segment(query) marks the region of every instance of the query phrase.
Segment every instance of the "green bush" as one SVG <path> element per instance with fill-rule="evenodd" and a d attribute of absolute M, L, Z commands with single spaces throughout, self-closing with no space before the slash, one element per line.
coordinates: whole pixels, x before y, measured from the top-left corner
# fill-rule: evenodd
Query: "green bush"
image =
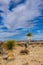
<path fill-rule="evenodd" d="M 16 41 L 12 40 L 7 40 L 9 41 L 4 42 L 4 48 L 7 50 L 12 50 L 16 45 Z"/>

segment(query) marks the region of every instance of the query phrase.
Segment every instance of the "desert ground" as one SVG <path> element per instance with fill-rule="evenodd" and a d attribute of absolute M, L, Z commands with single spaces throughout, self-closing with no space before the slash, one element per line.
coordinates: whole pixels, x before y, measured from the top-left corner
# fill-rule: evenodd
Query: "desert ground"
<path fill-rule="evenodd" d="M 2 59 L 2 56 L 0 56 L 0 65 L 43 65 L 43 44 L 30 44 L 27 49 L 28 50 L 28 54 L 21 54 L 20 51 L 25 49 L 25 47 L 23 46 L 17 45 L 16 49 L 13 51 L 14 56 L 14 60 L 6 61 Z M 5 55 L 4 54 L 4 56 L 5 56 Z"/>

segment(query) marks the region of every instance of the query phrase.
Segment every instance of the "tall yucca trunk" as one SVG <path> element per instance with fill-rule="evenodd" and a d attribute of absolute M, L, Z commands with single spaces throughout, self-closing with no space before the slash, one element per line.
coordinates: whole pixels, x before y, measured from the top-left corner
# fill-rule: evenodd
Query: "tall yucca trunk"
<path fill-rule="evenodd" d="M 28 41 L 30 45 L 31 37 L 28 37 Z"/>

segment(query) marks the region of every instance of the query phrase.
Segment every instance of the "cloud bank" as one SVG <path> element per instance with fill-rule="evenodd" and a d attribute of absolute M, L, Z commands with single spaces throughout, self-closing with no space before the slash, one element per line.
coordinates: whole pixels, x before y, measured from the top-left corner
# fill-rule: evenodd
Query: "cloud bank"
<path fill-rule="evenodd" d="M 12 1 L 12 0 L 2 0 L 2 1 L 0 1 L 0 4 L 2 4 L 2 6 L 0 6 L 0 10 L 3 10 L 4 13 L 0 13 L 0 16 L 2 16 L 3 17 L 3 20 L 0 19 L 1 22 L 4 24 L 0 25 L 0 34 L 1 35 L 0 38 L 2 38 L 3 37 L 3 40 L 6 37 L 6 38 L 9 38 L 9 36 L 12 36 L 17 34 L 21 34 L 21 32 L 23 32 L 24 31 L 25 32 L 27 30 L 29 31 L 29 29 L 33 29 L 34 27 L 36 27 L 37 24 L 37 22 L 39 22 L 39 21 L 33 21 L 36 18 L 39 17 L 41 14 L 39 10 L 39 6 L 42 3 L 41 0 L 24 0 L 24 1 L 21 1 L 21 0 L 13 0 L 13 3 L 12 4 L 17 4 L 12 6 L 12 11 L 9 10 L 9 8 L 10 6 L 9 5 L 10 4 L 10 1 Z M 3 29 L 3 27 L 6 27 L 7 29 L 5 30 L 5 28 Z M 22 30 L 20 31 L 18 29 L 20 29 L 21 28 Z M 17 33 L 15 31 L 17 31 Z M 38 4 L 36 5 L 36 4 Z M 11 31 L 9 32 L 9 31 Z M 27 33 L 27 32 L 26 33 Z M 23 33 L 22 34 L 23 34 Z"/>

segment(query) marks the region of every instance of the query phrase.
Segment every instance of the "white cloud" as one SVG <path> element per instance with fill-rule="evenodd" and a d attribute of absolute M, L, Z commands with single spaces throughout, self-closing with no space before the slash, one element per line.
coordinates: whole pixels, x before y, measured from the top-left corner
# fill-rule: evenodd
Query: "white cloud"
<path fill-rule="evenodd" d="M 12 0 L 16 3 L 18 3 L 22 0 Z"/>
<path fill-rule="evenodd" d="M 41 31 L 39 30 L 36 31 L 39 33 L 41 33 Z"/>
<path fill-rule="evenodd" d="M 26 41 L 28 39 L 27 36 L 21 36 L 19 40 L 25 40 Z"/>
<path fill-rule="evenodd" d="M 17 6 L 17 7 L 12 10 L 12 12 L 9 11 L 7 14 L 6 20 L 4 21 L 4 25 L 9 29 L 14 29 L 22 27 L 22 28 L 26 27 L 26 23 L 28 22 L 25 23 L 26 20 L 30 20 L 34 19 L 35 17 L 40 16 L 40 13 L 38 9 L 38 6 L 40 2 L 40 0 L 37 1 L 37 0 L 34 1 L 32 0 L 31 1 L 30 3 L 30 0 L 26 0 L 26 3 L 25 4 L 21 4 Z M 31 3 L 31 5 L 29 4 Z M 36 4 L 37 2 L 37 6 Z M 30 22 L 31 21 L 29 21 L 29 22 Z M 24 25 L 25 25 L 25 26 L 24 27 Z"/>
<path fill-rule="evenodd" d="M 3 22 L 4 24 L 2 26 L 0 26 L 0 29 L 3 27 L 6 26 L 8 29 L 12 31 L 13 30 L 14 31 L 15 29 L 18 29 L 18 28 L 23 28 L 24 30 L 29 28 L 34 28 L 36 26 L 36 20 L 35 23 L 32 22 L 29 26 L 29 27 L 28 26 L 27 20 L 28 20 L 28 22 L 30 22 L 30 20 L 33 20 L 35 17 L 40 16 L 40 12 L 39 12 L 38 6 L 41 3 L 41 0 L 26 0 L 26 3 L 25 4 L 21 4 L 17 6 L 16 8 L 13 8 L 13 10 L 12 11 L 10 11 L 8 9 L 6 9 L 6 6 L 8 6 L 9 5 L 9 2 L 10 0 L 2 0 L 2 4 L 8 4 L 5 6 L 5 5 L 4 6 L 5 9 L 7 10 L 4 10 L 5 11 L 4 14 L 1 14 L 4 18 Z M 17 31 L 16 32 L 5 32 L 3 30 L 0 30 L 0 38 L 5 38 L 5 37 L 9 37 L 21 33 Z M 38 36 L 42 37 L 42 35 L 36 35 L 36 36 L 34 36 L 34 38 L 38 38 Z M 24 37 L 22 36 L 22 39 L 26 39 L 26 36 Z M 16 2 L 20 2 L 18 0 L 15 0 Z M 2 8 L 3 11 L 3 6 L 2 7 L 0 7 L 0 9 Z M 37 4 L 37 5 L 36 5 Z M 8 8 L 8 7 L 7 8 Z M 39 32 L 39 31 L 38 31 Z"/>
<path fill-rule="evenodd" d="M 7 3 L 5 4 L 9 3 L 10 0 L 0 0 L 0 3 L 3 3 L 1 4 L 5 3 Z"/>
<path fill-rule="evenodd" d="M 36 34 L 38 35 L 34 35 L 32 38 L 32 39 L 37 40 L 43 40 L 43 34 Z"/>
<path fill-rule="evenodd" d="M 19 34 L 20 32 L 17 31 L 13 32 L 7 32 L 1 31 L 0 34 L 0 38 L 4 38 L 8 37 Z"/>

